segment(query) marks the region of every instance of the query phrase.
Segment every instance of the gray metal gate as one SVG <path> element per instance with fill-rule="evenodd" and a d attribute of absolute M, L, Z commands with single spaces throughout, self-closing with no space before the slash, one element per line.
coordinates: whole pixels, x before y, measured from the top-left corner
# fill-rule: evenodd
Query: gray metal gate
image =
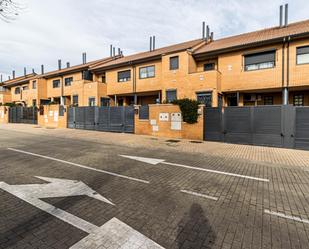
<path fill-rule="evenodd" d="M 295 108 L 292 106 L 255 106 L 253 107 L 236 107 L 214 108 L 205 108 L 204 115 L 204 140 L 213 141 L 220 141 L 230 143 L 244 144 L 261 145 L 290 148 L 297 147 L 294 144 L 294 127 L 299 121 L 294 122 Z M 299 114 L 299 119 L 305 119 L 303 115 Z M 305 136 L 300 132 L 298 132 L 301 137 Z M 304 125 L 309 129 L 309 126 Z M 305 128 L 301 128 L 302 131 Z"/>
<path fill-rule="evenodd" d="M 134 133 L 134 106 L 120 106 L 118 107 L 70 107 L 68 111 L 68 128 L 82 129 L 91 130 L 105 131 L 112 132 L 117 132 Z"/>
<path fill-rule="evenodd" d="M 309 107 L 296 107 L 295 120 L 295 148 L 301 149 L 305 149 L 309 150 Z"/>
<path fill-rule="evenodd" d="M 35 107 L 26 107 L 18 106 L 16 107 L 10 107 L 9 110 L 9 123 L 20 123 L 33 124 L 37 124 L 38 122 L 38 109 Z"/>

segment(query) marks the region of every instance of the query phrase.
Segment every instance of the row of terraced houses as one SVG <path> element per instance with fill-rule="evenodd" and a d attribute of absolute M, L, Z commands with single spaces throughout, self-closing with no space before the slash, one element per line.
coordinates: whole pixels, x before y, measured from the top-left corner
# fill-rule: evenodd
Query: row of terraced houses
<path fill-rule="evenodd" d="M 53 102 L 69 105 L 88 106 L 118 106 L 135 104 L 140 105 L 171 102 L 175 99 L 186 98 L 196 99 L 207 106 L 237 106 L 291 104 L 298 106 L 309 106 L 309 20 L 289 24 L 281 21 L 279 26 L 215 40 L 208 32 L 203 32 L 203 38 L 161 48 L 155 48 L 152 44 L 149 51 L 126 56 L 120 55 L 89 62 L 86 62 L 84 54 L 82 64 L 75 66 L 68 66 L 51 72 L 38 74 L 34 73 L 12 78 L 1 83 L 0 96 L 0 104 L 12 103 L 28 106 L 36 106 Z"/>

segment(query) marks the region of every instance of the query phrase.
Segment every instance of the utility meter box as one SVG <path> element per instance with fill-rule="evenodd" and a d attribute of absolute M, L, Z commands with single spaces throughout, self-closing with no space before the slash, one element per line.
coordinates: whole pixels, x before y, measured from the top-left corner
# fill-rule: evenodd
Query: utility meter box
<path fill-rule="evenodd" d="M 181 130 L 182 117 L 181 113 L 172 113 L 171 116 L 171 130 Z"/>
<path fill-rule="evenodd" d="M 169 121 L 169 113 L 160 113 L 159 116 L 159 120 L 162 121 Z"/>

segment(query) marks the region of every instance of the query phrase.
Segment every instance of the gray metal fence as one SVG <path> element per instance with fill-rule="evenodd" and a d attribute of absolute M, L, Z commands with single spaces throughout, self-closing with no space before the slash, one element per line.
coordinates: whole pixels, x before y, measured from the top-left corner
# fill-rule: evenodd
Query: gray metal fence
<path fill-rule="evenodd" d="M 70 107 L 68 110 L 68 128 L 82 129 L 113 132 L 117 132 L 134 133 L 134 106 L 120 106 L 118 107 Z"/>
<path fill-rule="evenodd" d="M 279 106 L 265 106 L 243 107 L 208 108 L 205 108 L 204 115 L 204 140 L 211 141 L 218 141 L 230 143 L 261 145 L 289 148 L 309 149 L 309 107 L 298 107 L 278 105 Z"/>
<path fill-rule="evenodd" d="M 20 123 L 33 124 L 37 124 L 38 122 L 38 109 L 35 107 L 26 107 L 18 106 L 16 107 L 10 107 L 9 110 L 9 123 Z"/>
<path fill-rule="evenodd" d="M 149 105 L 143 105 L 139 107 L 139 119 L 148 120 L 149 118 Z"/>

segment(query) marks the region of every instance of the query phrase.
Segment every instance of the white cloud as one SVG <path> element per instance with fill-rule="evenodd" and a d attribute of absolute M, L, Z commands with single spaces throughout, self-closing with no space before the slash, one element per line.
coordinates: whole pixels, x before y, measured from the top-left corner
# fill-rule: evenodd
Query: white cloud
<path fill-rule="evenodd" d="M 201 21 L 206 21 L 214 32 L 216 38 L 251 31 L 262 28 L 278 25 L 278 5 L 286 3 L 281 0 L 268 1 L 224 0 L 219 1 L 207 0 L 158 0 L 154 1 L 144 0 L 87 0 L 46 0 L 42 1 L 32 0 L 23 0 L 27 5 L 27 9 L 20 15 L 18 19 L 10 23 L 0 22 L 0 73 L 8 75 L 14 68 L 20 76 L 26 66 L 29 73 L 33 67 L 39 72 L 41 63 L 45 65 L 47 70 L 55 69 L 57 65 L 57 60 L 62 59 L 64 64 L 69 61 L 73 64 L 81 63 L 81 53 L 86 51 L 88 60 L 101 58 L 109 55 L 109 43 L 122 48 L 125 54 L 147 50 L 149 45 L 149 35 L 156 35 L 157 47 L 201 37 Z M 290 1 L 290 22 L 309 18 L 309 0 Z"/>

